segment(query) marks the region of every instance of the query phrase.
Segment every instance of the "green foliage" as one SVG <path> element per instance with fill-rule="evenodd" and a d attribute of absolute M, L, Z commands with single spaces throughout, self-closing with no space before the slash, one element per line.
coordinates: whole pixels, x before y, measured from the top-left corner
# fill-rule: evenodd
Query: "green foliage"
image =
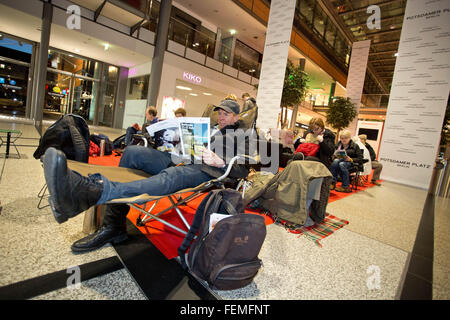
<path fill-rule="evenodd" d="M 327 121 L 328 124 L 340 131 L 345 128 L 349 126 L 353 119 L 357 116 L 357 112 L 354 105 L 349 98 L 339 97 L 335 97 L 334 100 L 330 103 L 329 108 L 326 113 Z"/>
<path fill-rule="evenodd" d="M 304 98 L 305 98 L 308 87 L 309 76 L 304 72 L 300 69 L 300 65 L 296 66 L 289 60 L 287 62 L 282 95 L 281 102 L 281 106 L 283 107 L 299 105 Z"/>
<path fill-rule="evenodd" d="M 300 69 L 300 65 L 296 66 L 289 60 L 287 62 L 285 76 L 283 85 L 283 89 L 281 101 L 281 107 L 283 107 L 299 105 L 306 95 L 308 87 L 307 83 L 310 80 L 307 74 Z M 254 84 L 255 89 L 258 89 L 258 84 Z"/>

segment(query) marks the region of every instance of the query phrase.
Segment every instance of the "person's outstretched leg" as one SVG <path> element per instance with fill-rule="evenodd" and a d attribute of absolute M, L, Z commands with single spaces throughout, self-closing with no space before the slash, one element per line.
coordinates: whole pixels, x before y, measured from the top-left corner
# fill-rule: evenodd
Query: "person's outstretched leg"
<path fill-rule="evenodd" d="M 85 177 L 74 171 L 67 168 L 67 161 L 64 153 L 53 148 L 48 148 L 45 154 L 44 161 L 44 172 L 50 195 L 49 200 L 55 219 L 60 223 L 88 209 L 92 206 L 102 204 L 114 199 L 132 197 L 147 193 L 150 195 L 166 195 L 186 188 L 195 187 L 202 183 L 212 178 L 201 170 L 201 165 L 191 165 L 174 167 L 170 167 L 162 171 L 158 174 L 149 178 L 126 183 L 120 183 L 108 180 L 107 178 L 98 173 Z"/>
<path fill-rule="evenodd" d="M 69 218 L 73 217 L 86 210 L 97 203 L 101 196 L 103 191 L 103 181 L 97 176 L 84 177 L 78 173 L 67 168 L 67 160 L 65 154 L 61 151 L 51 147 L 46 150 L 43 161 L 45 178 L 48 188 L 50 194 L 49 199 L 49 203 L 54 216 L 58 223 L 63 223 Z"/>
<path fill-rule="evenodd" d="M 77 253 L 88 252 L 100 248 L 108 243 L 112 243 L 116 244 L 125 241 L 128 237 L 126 229 L 126 217 L 130 208 L 127 204 L 108 204 L 106 207 L 102 225 L 98 231 L 79 240 L 73 243 L 71 247 L 72 251 Z"/>

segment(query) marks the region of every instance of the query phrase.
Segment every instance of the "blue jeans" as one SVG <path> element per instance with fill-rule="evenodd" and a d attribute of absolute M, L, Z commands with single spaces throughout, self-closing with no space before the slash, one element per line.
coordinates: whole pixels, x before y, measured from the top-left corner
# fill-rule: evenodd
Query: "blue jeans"
<path fill-rule="evenodd" d="M 342 181 L 342 187 L 349 187 L 349 182 L 350 184 L 349 177 L 349 173 L 348 169 L 352 167 L 353 165 L 351 162 L 345 161 L 341 159 L 336 159 L 332 162 L 330 170 L 333 176 L 333 183 L 336 183 L 337 177 L 341 175 Z"/>
<path fill-rule="evenodd" d="M 133 127 L 129 127 L 126 129 L 126 133 L 124 141 L 124 142 L 127 147 L 131 142 L 133 135 L 142 132 L 137 130 Z"/>
<path fill-rule="evenodd" d="M 171 166 L 179 160 L 166 153 L 150 148 L 139 146 L 128 146 L 125 150 L 120 162 L 119 166 L 122 167 L 141 170 L 152 175 L 151 177 L 133 182 L 123 183 L 111 181 L 99 174 L 94 179 L 103 179 L 103 192 L 96 205 L 102 204 L 110 200 L 114 199 L 138 196 L 142 194 L 146 194 L 158 196 L 172 193 L 187 188 L 195 187 L 206 181 L 210 180 L 211 176 L 201 171 L 201 165 L 197 164 L 177 166 Z"/>

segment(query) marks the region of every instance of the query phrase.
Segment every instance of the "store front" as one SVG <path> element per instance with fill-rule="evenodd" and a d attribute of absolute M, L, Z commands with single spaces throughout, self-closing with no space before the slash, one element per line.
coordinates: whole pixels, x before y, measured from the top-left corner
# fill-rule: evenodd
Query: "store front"
<path fill-rule="evenodd" d="M 31 74 L 30 75 L 33 44 L 0 34 L 0 114 L 11 116 L 25 117 L 27 110 L 29 88 L 31 88 L 30 82 Z"/>
<path fill-rule="evenodd" d="M 62 115 L 71 113 L 80 115 L 90 124 L 112 127 L 114 122 L 114 111 L 118 81 L 118 67 L 71 53 L 65 52 L 51 47 L 48 56 L 47 73 L 45 87 L 45 97 L 43 107 L 43 120 L 58 120 Z M 31 118 L 31 113 L 32 84 L 33 72 L 36 68 L 33 64 L 37 55 L 36 44 L 32 42 L 12 36 L 0 33 L 0 114 L 4 115 Z"/>
<path fill-rule="evenodd" d="M 177 79 L 176 82 L 174 98 L 183 102 L 184 107 L 186 110 L 187 116 L 200 117 L 206 109 L 209 104 L 219 105 L 222 100 L 227 96 L 227 93 L 205 87 L 204 86 L 181 80 Z M 163 103 L 163 113 L 169 112 L 169 109 L 165 109 Z M 180 102 L 175 101 L 177 106 Z"/>

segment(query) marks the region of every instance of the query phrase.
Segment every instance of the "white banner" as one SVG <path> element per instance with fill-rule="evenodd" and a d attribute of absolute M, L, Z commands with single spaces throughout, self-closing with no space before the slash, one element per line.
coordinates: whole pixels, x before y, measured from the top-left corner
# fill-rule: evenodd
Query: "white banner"
<path fill-rule="evenodd" d="M 271 3 L 263 57 L 261 73 L 258 86 L 258 91 L 256 100 L 259 108 L 258 113 L 257 126 L 262 129 L 266 130 L 272 128 L 277 128 L 277 122 L 283 88 L 284 79 L 292 29 L 296 0 L 272 0 Z"/>
<path fill-rule="evenodd" d="M 428 189 L 440 139 L 440 135 L 450 89 L 450 0 L 435 0 L 431 1 L 415 0 L 407 0 L 401 36 L 396 64 L 380 151 L 379 160 L 383 165 L 382 179 L 409 185 L 421 188 Z"/>
<path fill-rule="evenodd" d="M 352 46 L 352 50 L 347 82 L 346 92 L 346 96 L 354 103 L 358 115 L 359 113 L 360 105 L 364 84 L 370 46 L 371 40 L 362 41 L 354 42 Z M 355 136 L 357 127 L 358 119 L 357 115 L 350 124 L 348 129 Z"/>

